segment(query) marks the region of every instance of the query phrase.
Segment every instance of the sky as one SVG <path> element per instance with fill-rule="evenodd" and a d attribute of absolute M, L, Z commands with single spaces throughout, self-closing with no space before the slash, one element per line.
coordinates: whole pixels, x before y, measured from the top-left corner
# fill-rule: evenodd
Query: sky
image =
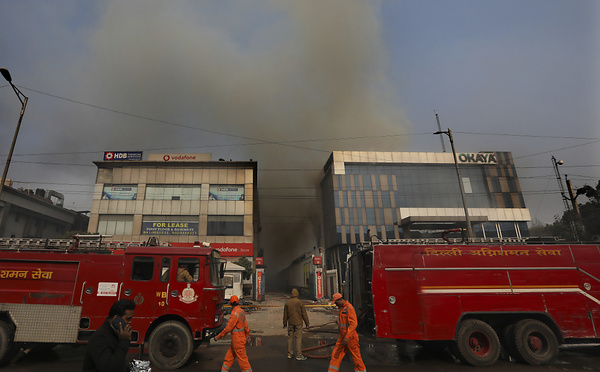
<path fill-rule="evenodd" d="M 527 207 L 536 223 L 550 223 L 564 208 L 550 157 L 564 161 L 559 171 L 578 187 L 596 184 L 600 178 L 600 2 L 593 0 L 496 0 L 294 1 L 262 0 L 166 1 L 150 0 L 68 1 L 3 0 L 0 28 L 0 65 L 9 69 L 14 83 L 29 99 L 8 175 L 15 187 L 52 189 L 65 194 L 65 208 L 89 211 L 96 171 L 92 161 L 101 160 L 104 151 L 143 151 L 147 153 L 212 153 L 213 159 L 258 160 L 263 246 L 276 267 L 319 244 L 319 209 L 316 188 L 323 174 L 322 167 L 333 150 L 407 151 L 442 152 L 435 115 L 439 115 L 442 130 L 451 128 L 457 152 L 512 151 Z M 9 85 L 0 80 L 0 162 L 4 165 L 22 106 Z"/>

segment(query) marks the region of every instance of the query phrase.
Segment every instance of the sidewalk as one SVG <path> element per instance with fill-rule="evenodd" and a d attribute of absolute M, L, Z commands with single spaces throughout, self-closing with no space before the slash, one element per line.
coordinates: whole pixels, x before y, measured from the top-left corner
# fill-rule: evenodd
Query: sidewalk
<path fill-rule="evenodd" d="M 249 326 L 251 335 L 258 336 L 287 336 L 287 328 L 283 328 L 283 308 L 285 303 L 292 295 L 279 292 L 268 292 L 265 297 L 266 301 L 253 303 L 257 309 L 251 308 L 247 310 L 247 319 Z M 318 327 L 319 330 L 328 330 L 337 331 L 337 327 L 335 324 L 338 314 L 337 307 L 321 306 L 329 302 L 319 302 L 302 299 L 306 306 L 307 313 L 311 327 L 319 326 L 330 323 L 322 327 Z"/>

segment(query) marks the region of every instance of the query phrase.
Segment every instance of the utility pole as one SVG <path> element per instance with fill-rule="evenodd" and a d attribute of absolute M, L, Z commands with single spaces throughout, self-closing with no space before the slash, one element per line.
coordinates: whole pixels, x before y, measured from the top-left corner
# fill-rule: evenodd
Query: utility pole
<path fill-rule="evenodd" d="M 559 170 L 559 166 L 564 164 L 562 160 L 558 161 L 556 159 L 553 155 L 551 158 L 556 177 L 558 182 L 562 200 L 565 208 L 568 224 L 572 234 L 575 240 L 578 241 L 579 239 L 575 222 L 574 223 L 571 211 L 571 206 L 569 202 L 570 199 L 565 195 L 565 189 L 563 185 Z"/>
<path fill-rule="evenodd" d="M 578 219 L 581 220 L 581 215 L 579 207 L 576 201 L 576 197 L 574 193 L 572 185 L 571 180 L 569 180 L 567 175 L 565 173 L 565 180 L 567 187 L 568 192 L 569 194 L 569 198 L 572 204 L 573 210 L 575 210 Z"/>
<path fill-rule="evenodd" d="M 439 117 L 437 113 L 436 114 L 434 109 L 434 111 L 437 123 L 438 131 L 440 133 L 440 138 L 442 146 L 443 151 L 445 154 L 446 150 L 445 145 L 443 140 L 443 136 L 441 136 L 441 135 L 443 132 L 441 130 L 441 126 Z"/>
<path fill-rule="evenodd" d="M 435 135 L 440 134 L 444 134 L 448 135 L 450 142 L 454 159 L 455 166 L 461 195 L 466 220 L 467 228 L 468 240 L 470 241 L 474 236 L 472 229 L 470 218 L 468 211 L 465 195 L 464 187 L 460 173 L 456 154 L 451 129 L 450 131 L 449 127 L 447 131 L 440 131 L 433 133 Z"/>

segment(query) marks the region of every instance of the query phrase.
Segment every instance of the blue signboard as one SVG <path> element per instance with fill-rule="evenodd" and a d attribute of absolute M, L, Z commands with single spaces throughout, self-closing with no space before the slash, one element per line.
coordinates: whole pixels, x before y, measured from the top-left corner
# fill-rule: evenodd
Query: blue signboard
<path fill-rule="evenodd" d="M 137 200 L 137 186 L 104 186 L 102 196 L 102 200 Z"/>
<path fill-rule="evenodd" d="M 138 161 L 142 160 L 142 156 L 143 152 L 139 151 L 139 152 L 135 151 L 123 152 L 115 151 L 111 151 L 109 152 L 104 152 L 104 160 L 107 161 L 119 160 L 132 161 Z"/>
<path fill-rule="evenodd" d="M 220 200 L 237 201 L 241 201 L 245 200 L 245 185 L 210 185 L 209 192 L 209 200 Z"/>

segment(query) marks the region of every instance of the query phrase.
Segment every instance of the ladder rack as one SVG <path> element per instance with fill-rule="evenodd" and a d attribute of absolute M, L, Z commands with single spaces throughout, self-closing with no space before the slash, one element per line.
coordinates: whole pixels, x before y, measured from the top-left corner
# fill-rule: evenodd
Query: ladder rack
<path fill-rule="evenodd" d="M 0 250 L 44 250 L 73 251 L 77 250 L 81 251 L 94 250 L 102 251 L 119 249 L 123 249 L 132 245 L 141 245 L 140 242 L 115 242 L 95 240 L 61 239 L 20 238 L 0 238 Z"/>
<path fill-rule="evenodd" d="M 403 239 L 396 239 L 380 240 L 375 238 L 370 242 L 366 241 L 359 244 L 363 246 L 378 245 L 390 244 L 405 245 L 423 245 L 430 244 L 435 245 L 462 244 L 555 244 L 560 243 L 558 239 L 554 237 L 542 238 L 533 237 L 529 238 L 473 238 L 468 241 L 463 241 L 459 238 L 449 238 L 450 242 L 447 241 L 441 238 L 425 238 Z"/>

